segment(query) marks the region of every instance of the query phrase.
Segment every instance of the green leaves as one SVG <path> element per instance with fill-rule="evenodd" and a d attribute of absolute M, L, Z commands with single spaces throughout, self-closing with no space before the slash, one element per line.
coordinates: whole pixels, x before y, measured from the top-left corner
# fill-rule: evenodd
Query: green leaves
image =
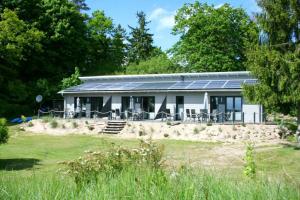
<path fill-rule="evenodd" d="M 245 51 L 248 45 L 257 37 L 257 33 L 255 25 L 247 15 L 243 9 L 235 9 L 226 4 L 219 8 L 196 2 L 197 3 L 184 5 L 177 13 L 175 20 L 176 23 L 172 33 L 181 37 L 180 41 L 174 46 L 171 52 L 177 62 L 186 62 L 189 70 L 194 72 L 205 71 L 236 71 L 245 69 Z"/>
<path fill-rule="evenodd" d="M 62 81 L 62 84 L 61 89 L 65 89 L 73 86 L 79 85 L 81 82 L 80 78 L 79 80 L 80 74 L 80 72 L 78 67 L 75 67 L 75 70 L 74 74 L 73 74 L 69 77 L 68 78 L 64 78 Z"/>
<path fill-rule="evenodd" d="M 248 68 L 252 73 L 252 74 L 259 79 L 259 84 L 254 87 L 245 87 L 244 95 L 250 100 L 261 103 L 267 110 L 281 112 L 285 114 L 294 114 L 298 109 L 298 120 L 300 124 L 300 86 L 299 82 L 300 78 L 300 54 L 298 49 L 300 40 L 299 36 L 300 10 L 299 11 L 300 2 L 298 1 L 289 0 L 279 1 L 261 0 L 257 2 L 262 9 L 262 12 L 257 15 L 258 24 L 260 28 L 266 35 L 268 42 L 260 46 L 255 45 L 248 51 Z"/>
<path fill-rule="evenodd" d="M 146 16 L 144 12 L 139 12 L 137 13 L 138 23 L 138 27 L 134 28 L 130 26 L 129 27 L 131 30 L 130 34 L 131 36 L 128 40 L 129 43 L 128 48 L 128 59 L 129 63 L 134 63 L 138 64 L 141 61 L 146 60 L 152 56 L 152 53 L 154 49 L 153 42 L 153 34 L 149 34 L 149 28 L 147 28 L 147 24 L 151 23 L 147 21 L 146 20 Z"/>

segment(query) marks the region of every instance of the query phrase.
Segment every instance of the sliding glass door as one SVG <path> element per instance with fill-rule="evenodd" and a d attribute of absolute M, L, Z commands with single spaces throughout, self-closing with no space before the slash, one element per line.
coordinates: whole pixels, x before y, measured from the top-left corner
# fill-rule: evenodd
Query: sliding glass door
<path fill-rule="evenodd" d="M 242 119 L 242 97 L 226 97 L 226 110 L 227 120 L 232 121 L 232 120 L 237 121 L 241 121 Z"/>
<path fill-rule="evenodd" d="M 210 99 L 210 113 L 215 117 L 217 122 L 230 121 L 241 121 L 242 119 L 242 97 L 238 96 L 211 96 Z"/>

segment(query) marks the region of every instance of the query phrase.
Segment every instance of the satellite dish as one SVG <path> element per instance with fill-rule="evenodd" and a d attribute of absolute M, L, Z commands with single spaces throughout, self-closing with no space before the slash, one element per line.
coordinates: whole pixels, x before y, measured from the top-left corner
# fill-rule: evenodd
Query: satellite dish
<path fill-rule="evenodd" d="M 37 95 L 36 98 L 36 102 L 39 103 L 43 100 L 43 99 L 42 95 Z"/>

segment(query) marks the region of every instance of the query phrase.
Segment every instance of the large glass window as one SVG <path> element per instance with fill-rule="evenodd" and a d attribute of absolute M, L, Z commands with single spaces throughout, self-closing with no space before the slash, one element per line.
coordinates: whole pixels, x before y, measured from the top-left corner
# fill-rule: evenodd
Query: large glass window
<path fill-rule="evenodd" d="M 242 119 L 242 97 L 226 97 L 226 112 L 229 120 L 241 121 Z"/>
<path fill-rule="evenodd" d="M 122 112 L 128 111 L 131 107 L 130 107 L 131 105 L 134 113 L 135 112 L 140 112 L 144 111 L 144 119 L 149 118 L 149 113 L 154 112 L 155 112 L 155 97 L 151 96 L 132 96 L 134 97 L 124 96 L 126 97 L 122 97 L 122 104 L 121 109 L 122 107 Z M 131 104 L 131 97 L 132 99 L 132 105 Z"/>
<path fill-rule="evenodd" d="M 235 120 L 236 121 L 241 121 L 242 119 L 242 97 L 236 96 L 212 96 L 210 99 L 210 111 L 213 115 L 215 113 L 219 114 L 216 117 L 218 122 L 226 120 L 229 121 Z M 225 113 L 225 115 L 224 115 L 220 115 L 221 113 Z M 223 120 L 223 116 L 226 118 L 224 119 Z"/>

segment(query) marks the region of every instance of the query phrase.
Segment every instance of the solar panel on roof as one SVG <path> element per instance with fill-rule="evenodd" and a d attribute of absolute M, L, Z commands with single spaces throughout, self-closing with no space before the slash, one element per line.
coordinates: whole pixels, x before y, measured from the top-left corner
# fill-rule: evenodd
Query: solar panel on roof
<path fill-rule="evenodd" d="M 240 89 L 243 83 L 252 85 L 257 83 L 257 80 L 253 79 L 241 79 L 239 80 L 205 80 L 187 81 L 153 82 L 114 82 L 108 83 L 86 82 L 80 85 L 68 88 L 64 91 L 74 92 L 87 91 L 128 91 L 133 90 L 131 91 L 146 90 L 173 90 L 177 89 L 181 90 L 188 89 L 196 90 L 209 89 L 219 89 L 223 88 L 228 89 Z"/>
<path fill-rule="evenodd" d="M 173 82 L 160 82 L 158 83 L 144 83 L 134 88 L 135 90 L 144 89 L 167 89 L 173 85 L 175 83 Z"/>
<path fill-rule="evenodd" d="M 241 87 L 244 82 L 244 80 L 229 80 L 229 82 L 228 80 L 224 86 L 224 88 L 233 88 L 231 89 L 237 88 L 241 88 Z"/>
<path fill-rule="evenodd" d="M 177 82 L 171 86 L 170 87 L 169 89 L 184 89 L 192 83 L 192 81 L 181 81 Z"/>
<path fill-rule="evenodd" d="M 226 82 L 227 81 L 221 80 L 213 80 L 212 82 L 211 80 L 205 88 L 213 89 L 218 88 L 222 88 L 223 86 Z"/>
<path fill-rule="evenodd" d="M 206 86 L 209 82 L 210 81 L 204 80 L 202 81 L 195 81 L 190 85 L 186 88 L 189 89 L 203 89 L 205 85 Z"/>
<path fill-rule="evenodd" d="M 249 80 L 245 80 L 245 84 L 252 85 L 256 84 L 257 82 L 257 80 L 251 79 L 247 79 Z"/>

